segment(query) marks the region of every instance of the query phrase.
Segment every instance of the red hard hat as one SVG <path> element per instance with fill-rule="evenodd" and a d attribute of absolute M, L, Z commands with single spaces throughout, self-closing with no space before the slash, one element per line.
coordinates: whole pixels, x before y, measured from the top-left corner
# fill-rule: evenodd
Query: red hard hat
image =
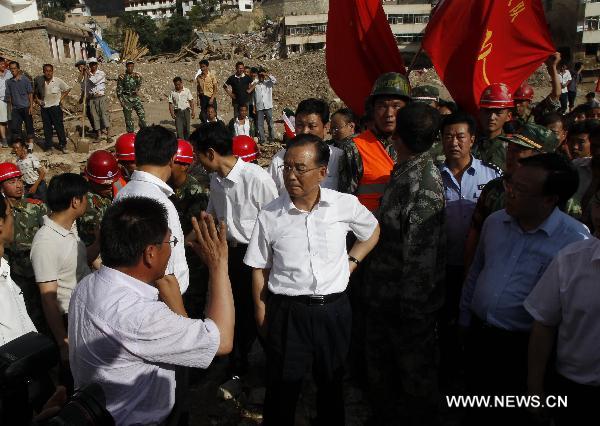
<path fill-rule="evenodd" d="M 506 84 L 502 83 L 492 83 L 482 92 L 479 104 L 479 108 L 510 108 L 514 107 L 514 102 L 510 90 Z"/>
<path fill-rule="evenodd" d="M 122 161 L 135 161 L 135 133 L 125 133 L 120 136 L 117 140 L 115 146 L 115 153 L 117 160 Z"/>
<path fill-rule="evenodd" d="M 233 138 L 233 143 L 232 147 L 233 155 L 247 162 L 251 162 L 259 158 L 260 154 L 258 147 L 254 139 L 249 136 L 244 135 L 240 135 Z"/>
<path fill-rule="evenodd" d="M 528 84 L 525 81 L 517 90 L 514 95 L 513 97 L 515 101 L 532 101 L 534 96 L 534 91 L 532 87 Z"/>
<path fill-rule="evenodd" d="M 121 174 L 118 164 L 114 156 L 109 152 L 105 150 L 99 150 L 94 152 L 89 156 L 84 173 L 89 181 L 102 185 L 112 184 L 120 178 Z"/>
<path fill-rule="evenodd" d="M 22 173 L 18 167 L 14 164 L 9 162 L 0 163 L 0 183 L 5 181 L 17 177 L 21 177 Z"/>
<path fill-rule="evenodd" d="M 182 139 L 178 139 L 178 146 L 177 155 L 175 161 L 180 163 L 187 164 L 192 164 L 194 161 L 194 155 L 193 148 L 190 142 Z"/>

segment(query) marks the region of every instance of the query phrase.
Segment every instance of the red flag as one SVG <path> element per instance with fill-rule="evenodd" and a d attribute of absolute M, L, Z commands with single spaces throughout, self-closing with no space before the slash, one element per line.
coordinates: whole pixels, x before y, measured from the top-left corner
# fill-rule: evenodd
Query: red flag
<path fill-rule="evenodd" d="M 330 85 L 336 93 L 355 113 L 360 115 L 364 113 L 364 101 L 369 94 L 376 79 L 385 72 L 397 72 L 405 74 L 406 70 L 382 6 L 381 0 L 330 0 L 326 38 L 326 58 L 327 72 Z"/>
<path fill-rule="evenodd" d="M 430 57 L 438 74 L 454 99 L 461 107 L 472 113 L 476 112 L 481 93 L 491 83 L 506 83 L 513 93 L 556 49 L 552 42 L 540 0 L 443 0 L 438 5 L 426 29 L 422 45 Z"/>

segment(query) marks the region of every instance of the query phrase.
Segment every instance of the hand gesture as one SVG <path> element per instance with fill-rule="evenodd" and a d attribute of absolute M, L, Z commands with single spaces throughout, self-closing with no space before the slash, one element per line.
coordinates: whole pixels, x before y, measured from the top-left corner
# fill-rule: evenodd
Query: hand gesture
<path fill-rule="evenodd" d="M 226 238 L 226 229 L 225 222 L 220 221 L 218 231 L 212 216 L 202 211 L 200 218 L 192 218 L 192 222 L 194 238 L 190 239 L 187 243 L 202 260 L 207 266 L 209 270 L 224 266 L 227 267 L 228 257 L 228 250 Z"/>

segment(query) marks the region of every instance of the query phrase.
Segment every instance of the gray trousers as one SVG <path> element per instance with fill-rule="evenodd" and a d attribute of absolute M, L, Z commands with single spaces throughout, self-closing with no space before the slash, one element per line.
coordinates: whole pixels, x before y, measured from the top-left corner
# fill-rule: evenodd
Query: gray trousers
<path fill-rule="evenodd" d="M 90 98 L 88 104 L 93 130 L 97 131 L 111 127 L 110 126 L 110 119 L 107 107 L 107 103 L 106 96 L 96 97 Z"/>
<path fill-rule="evenodd" d="M 263 110 L 257 110 L 257 120 L 256 125 L 258 129 L 259 137 L 259 143 L 264 143 L 265 141 L 264 121 L 266 117 L 269 134 L 269 140 L 272 141 L 274 137 L 274 124 L 272 114 L 272 109 L 267 109 Z"/>
<path fill-rule="evenodd" d="M 190 133 L 191 117 L 191 113 L 189 108 L 184 109 L 174 109 L 175 115 L 175 125 L 176 129 L 177 137 L 186 140 L 188 140 Z"/>

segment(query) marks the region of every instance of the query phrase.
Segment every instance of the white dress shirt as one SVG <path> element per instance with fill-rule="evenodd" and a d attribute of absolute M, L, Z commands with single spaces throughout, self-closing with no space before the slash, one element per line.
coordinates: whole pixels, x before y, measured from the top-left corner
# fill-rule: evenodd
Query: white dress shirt
<path fill-rule="evenodd" d="M 566 247 L 558 253 L 524 303 L 525 308 L 535 320 L 545 325 L 558 327 L 556 367 L 558 372 L 565 377 L 580 384 L 595 386 L 600 386 L 600 240 L 596 238 L 590 239 L 574 243 Z"/>
<path fill-rule="evenodd" d="M 272 97 L 273 87 L 278 81 L 271 75 L 263 81 L 255 80 L 256 84 L 257 83 L 254 89 L 254 103 L 257 111 L 260 110 L 267 110 L 273 108 L 273 99 Z"/>
<path fill-rule="evenodd" d="M 330 156 L 327 169 L 327 176 L 321 184 L 321 187 L 338 191 L 339 186 L 339 172 L 341 159 L 344 154 L 342 150 L 332 145 L 329 145 Z M 283 171 L 281 167 L 284 163 L 284 156 L 287 148 L 281 148 L 272 159 L 268 169 L 268 171 L 275 183 L 277 187 L 279 195 L 282 195 L 286 191 L 283 176 Z"/>
<path fill-rule="evenodd" d="M 234 128 L 234 136 L 238 136 L 243 135 L 250 136 L 250 118 L 245 119 L 243 124 L 241 124 L 237 117 L 234 120 L 233 124 Z"/>
<path fill-rule="evenodd" d="M 5 344 L 29 332 L 35 332 L 37 331 L 27 312 L 21 289 L 15 284 L 10 275 L 10 268 L 7 262 L 4 258 L 0 258 L 0 346 Z"/>
<path fill-rule="evenodd" d="M 372 213 L 361 204 L 355 196 L 321 188 L 319 201 L 311 212 L 302 211 L 294 205 L 287 192 L 263 208 L 259 214 L 244 260 L 245 264 L 253 268 L 270 269 L 268 288 L 272 293 L 292 296 L 299 295 L 325 295 L 342 292 L 346 289 L 349 278 L 349 268 L 346 247 L 346 234 L 351 230 L 361 242 L 370 238 L 378 223 Z"/>
<path fill-rule="evenodd" d="M 219 348 L 220 336 L 217 326 L 209 319 L 205 320 L 189 319 L 174 313 L 166 304 L 158 300 L 158 289 L 116 270 L 103 266 L 100 270 L 88 276 L 76 286 L 69 309 L 69 321 L 68 328 L 70 365 L 76 388 L 91 383 L 100 383 L 106 397 L 106 407 L 113 417 L 117 425 L 141 425 L 158 424 L 168 416 L 175 402 L 175 365 L 207 369 Z"/>
<path fill-rule="evenodd" d="M 183 110 L 191 108 L 190 103 L 193 99 L 190 89 L 184 87 L 181 91 L 172 90 L 169 96 L 168 102 L 173 105 L 174 109 L 179 109 Z"/>
<path fill-rule="evenodd" d="M 173 236 L 177 238 L 178 244 L 172 249 L 171 256 L 168 263 L 166 273 L 174 275 L 177 278 L 180 288 L 182 294 L 186 291 L 189 285 L 189 270 L 185 256 L 184 237 L 178 213 L 173 203 L 169 198 L 173 193 L 171 187 L 157 177 L 149 173 L 137 170 L 132 173 L 130 181 L 120 190 L 115 198 L 115 201 L 127 197 L 134 196 L 151 198 L 159 202 L 166 208 L 168 215 L 168 225 Z"/>
<path fill-rule="evenodd" d="M 89 75 L 87 79 L 87 85 L 88 93 L 93 96 L 101 96 L 105 94 L 106 86 L 106 77 L 105 72 L 101 70 L 98 70 L 94 73 Z"/>
<path fill-rule="evenodd" d="M 246 162 L 238 158 L 234 166 L 226 177 L 221 177 L 216 173 L 211 173 L 210 188 L 210 195 L 207 212 L 226 223 L 228 240 L 243 244 L 248 244 L 259 212 L 263 206 L 274 200 L 277 196 L 277 190 L 275 184 L 267 172 L 258 165 Z"/>

